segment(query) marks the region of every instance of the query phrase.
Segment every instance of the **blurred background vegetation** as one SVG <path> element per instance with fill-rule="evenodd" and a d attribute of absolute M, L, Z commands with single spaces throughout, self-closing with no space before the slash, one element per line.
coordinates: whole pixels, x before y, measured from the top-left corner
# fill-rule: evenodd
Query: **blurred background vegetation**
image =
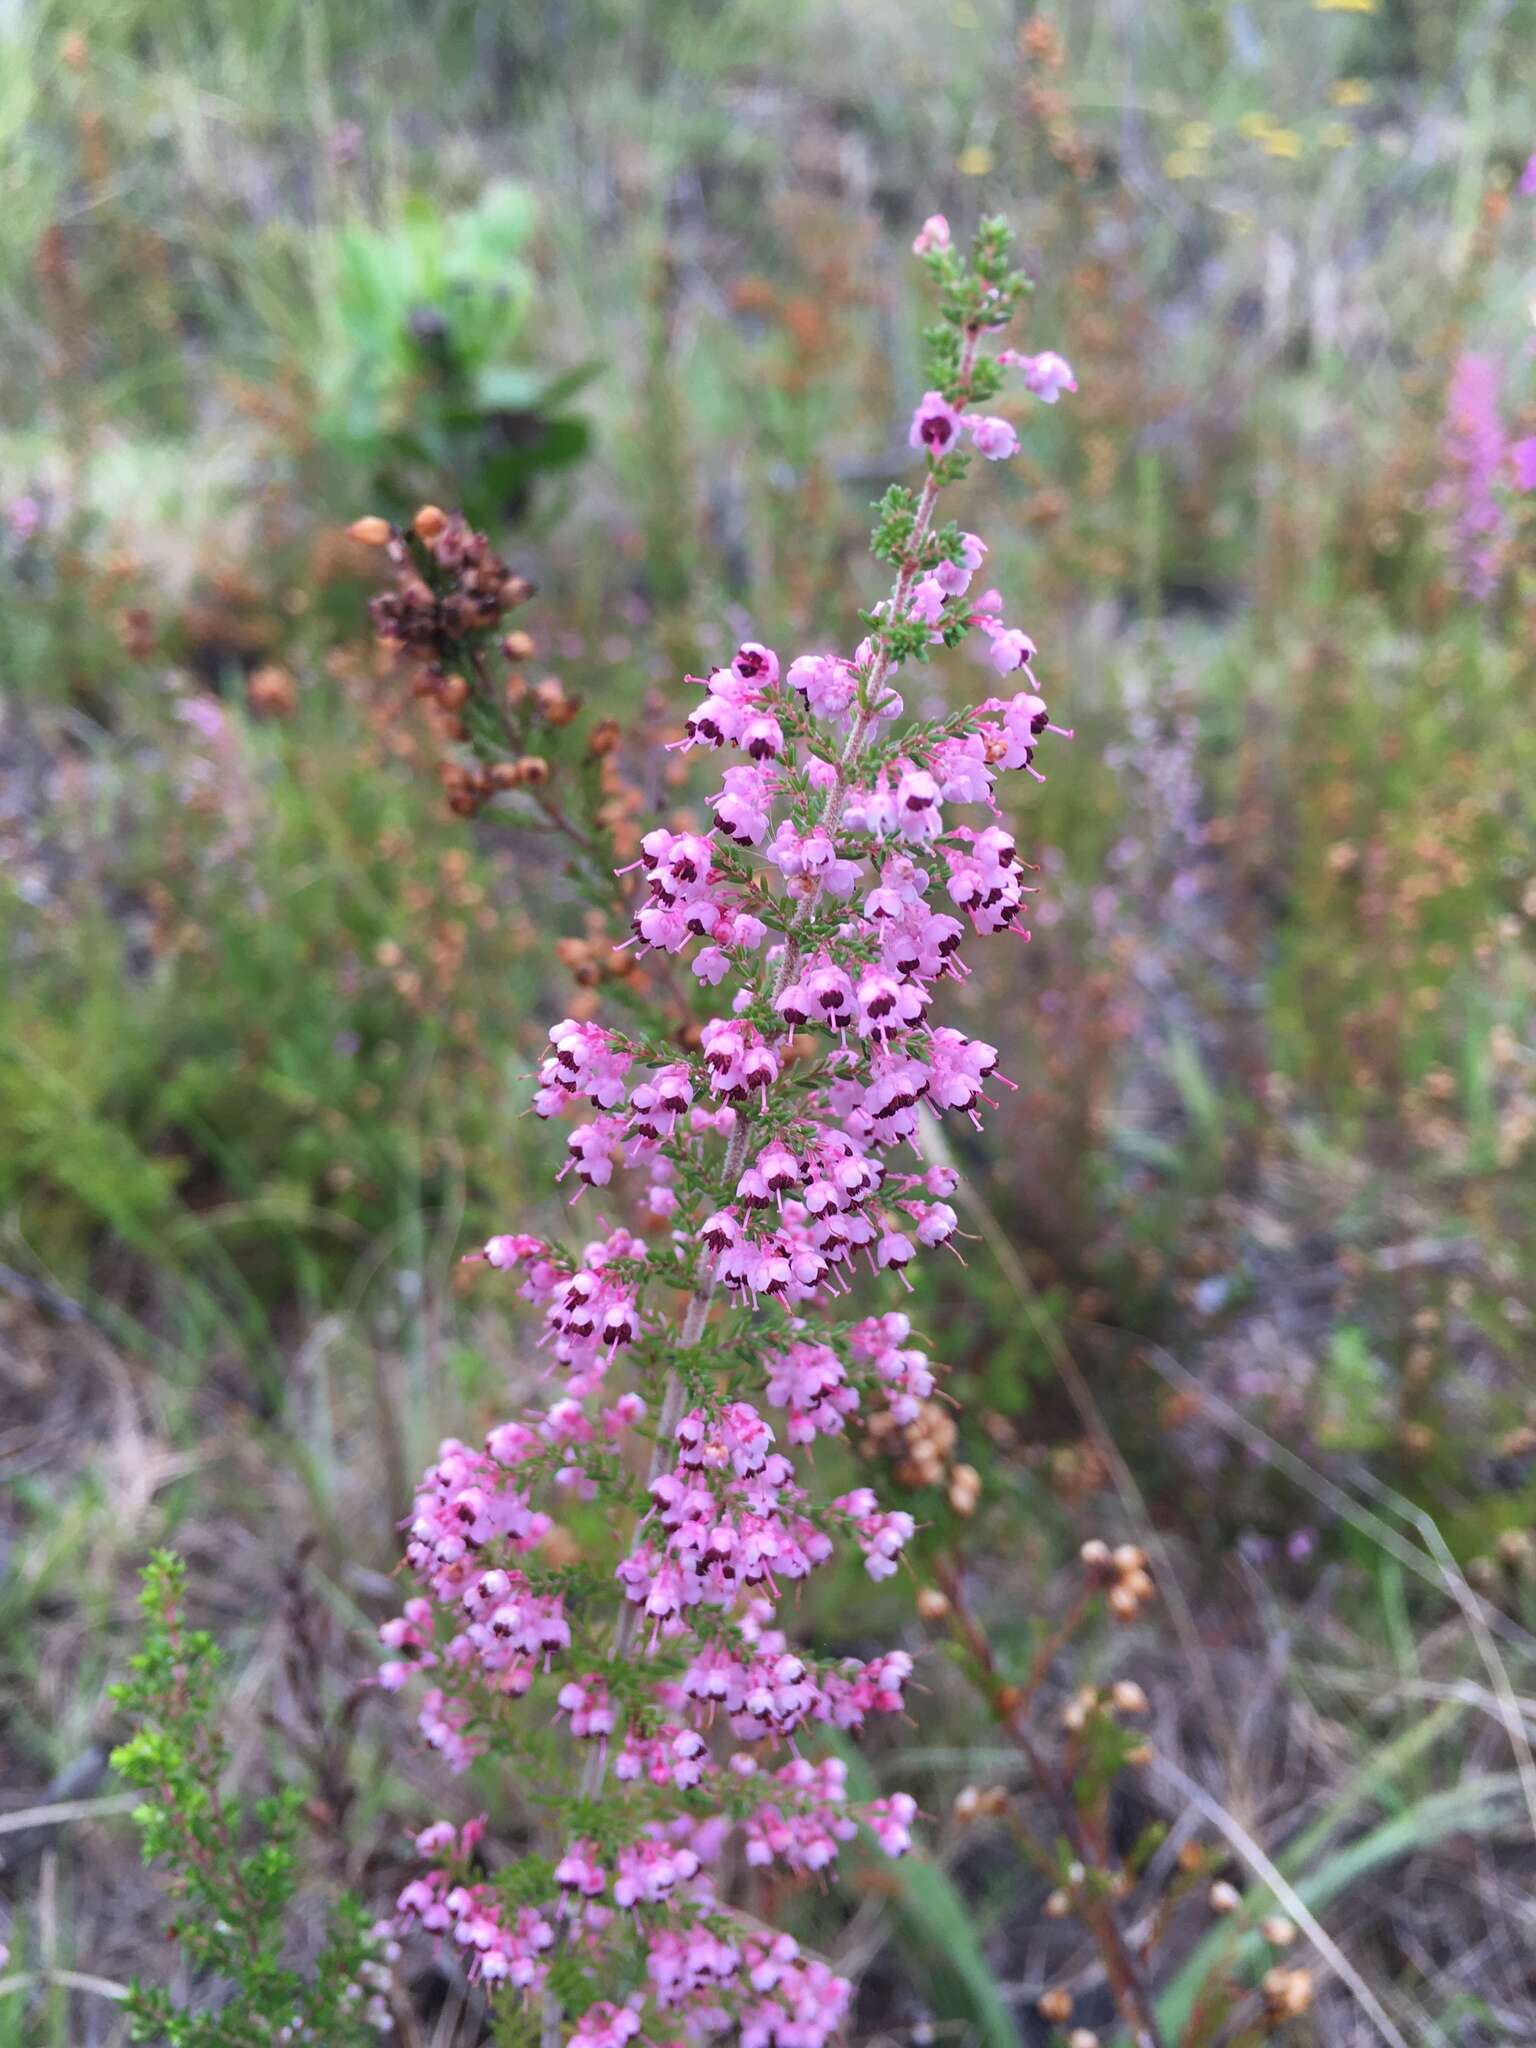
<path fill-rule="evenodd" d="M 1126 1670 L 1148 1688 L 1157 1755 L 1142 1811 L 1209 1875 L 1257 1837 L 1413 2041 L 1536 2040 L 1531 1885 L 1536 1869 L 1536 1376 L 1533 1371 L 1536 520 L 1505 453 L 1532 432 L 1536 10 L 1529 0 L 1087 0 L 1041 12 L 1000 0 L 419 1 L 15 0 L 0 9 L 0 1639 L 0 1930 L 30 1977 L 0 1999 L 0 2043 L 117 2040 L 112 1998 L 65 1981 L 157 1969 L 159 1903 L 104 1770 L 138 1564 L 163 1540 L 188 1556 L 194 1608 L 231 1651 L 233 1755 L 249 1780 L 301 1775 L 317 1809 L 316 1879 L 392 1894 L 411 1826 L 516 1788 L 445 1788 L 363 1687 L 411 1479 L 443 1433 L 479 1431 L 537 1383 L 529 1335 L 494 1288 L 458 1284 L 459 1253 L 545 1204 L 551 1135 L 522 1117 L 532 1053 L 573 994 L 549 941 L 587 916 L 556 845 L 445 812 L 431 736 L 366 632 L 375 565 L 343 533 L 355 514 L 460 504 L 537 584 L 535 665 L 595 716 L 666 726 L 696 673 L 751 630 L 785 654 L 852 633 L 871 501 L 900 470 L 920 306 L 907 247 L 924 214 L 1008 213 L 1037 281 L 1030 337 L 1073 361 L 1081 395 L 1029 420 L 1024 457 L 971 483 L 967 508 L 1076 737 L 1014 821 L 1044 885 L 1034 933 L 955 999 L 1021 1086 L 970 1156 L 969 1266 L 923 1282 L 912 1316 L 951 1368 L 962 1456 L 984 1480 L 964 1552 L 996 1638 L 1026 1667 L 1086 1534 L 1146 1543 L 1173 1598 L 1059 1683 Z M 1058 1966 L 1036 1876 L 993 1831 L 939 1820 L 937 1871 L 855 1915 L 865 2037 L 1044 2041 L 1034 1999 Z M 976 1705 L 929 1660 L 916 1775 L 931 1813 L 1005 1768 Z M 908 1585 L 823 1596 L 823 1637 L 921 1640 Z M 421 1961 L 421 2042 L 487 2039 L 478 2002 Z M 1379 2040 L 1350 1987 L 1328 1973 L 1300 2040 Z M 1184 2022 L 1214 1964 L 1197 1914 L 1166 2009 Z M 942 1486 L 913 1486 L 933 1555 L 962 1533 Z M 810 1901 L 805 1924 L 836 1932 L 848 1904 Z M 83 1799 L 68 1829 L 15 1816 Z"/>

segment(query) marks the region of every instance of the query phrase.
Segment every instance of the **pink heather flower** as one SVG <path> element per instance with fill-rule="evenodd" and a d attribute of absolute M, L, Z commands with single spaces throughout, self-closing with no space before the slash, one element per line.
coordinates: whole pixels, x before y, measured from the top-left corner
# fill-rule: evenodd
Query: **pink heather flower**
<path fill-rule="evenodd" d="M 1536 436 L 1529 436 L 1510 445 L 1508 452 L 1515 487 L 1522 491 L 1536 490 Z"/>
<path fill-rule="evenodd" d="M 560 1132 L 573 1210 L 603 1213 L 562 1241 L 505 1231 L 469 1255 L 532 1310 L 545 1384 L 478 1444 L 444 1439 L 403 1524 L 411 1595 L 381 1630 L 383 1689 L 416 1692 L 420 1732 L 456 1772 L 504 1746 L 514 1716 L 554 1722 L 552 1811 L 563 1818 L 544 1898 L 512 1909 L 479 1870 L 480 1822 L 422 1830 L 423 1873 L 400 1892 L 393 1924 L 440 1945 L 473 1983 L 539 1998 L 558 1952 L 593 1988 L 560 2018 L 563 2048 L 674 2047 L 735 2033 L 745 2048 L 828 2048 L 848 2019 L 853 1987 L 793 1942 L 736 1916 L 714 1888 L 712 1863 L 808 1878 L 829 1869 L 861 1827 L 892 1857 L 910 1848 L 917 1806 L 903 1791 L 859 1804 L 826 1740 L 904 1713 L 913 1661 L 903 1652 L 828 1660 L 797 1648 L 789 1632 L 801 1581 L 850 1553 L 877 1582 L 895 1575 L 916 1525 L 866 1485 L 826 1502 L 808 1452 L 858 1418 L 913 1423 L 936 1392 L 936 1369 L 900 1311 L 850 1318 L 853 1282 L 896 1279 L 955 1240 L 957 1174 L 923 1160 L 924 1125 L 957 1116 L 978 1126 L 1006 1082 L 996 1047 L 942 1020 L 972 938 L 1022 934 L 1032 871 L 1001 819 L 999 779 L 1028 773 L 1054 734 L 1029 635 L 1007 625 L 997 592 L 968 596 L 986 544 L 936 521 L 937 463 L 964 431 L 988 459 L 1014 452 L 1012 425 L 965 411 L 978 340 L 966 335 L 950 401 L 930 390 L 913 418 L 912 446 L 929 459 L 902 571 L 851 654 L 811 651 L 786 662 L 756 639 L 699 679 L 680 747 L 726 753 L 705 830 L 656 824 L 641 837 L 623 946 L 687 966 L 700 985 L 698 1029 L 681 1038 L 665 1009 L 555 1022 L 531 1087 L 532 1109 Z M 899 671 L 913 643 L 970 635 L 1002 684 L 945 720 L 904 720 Z M 579 1594 L 537 1554 L 573 1500 L 600 1503 L 582 1538 L 591 1571 L 606 1517 L 617 1539 L 602 1578 L 582 1575 Z M 1074 387 L 1060 357 L 1019 358 L 1041 397 Z M 719 1303 L 731 1304 L 729 1349 L 713 1374 Z M 611 1829 L 593 1817 L 619 1786 L 626 1805 Z M 949 246 L 937 215 L 917 239 L 929 251 Z M 652 1242 L 614 1217 L 646 1218 Z"/>
<path fill-rule="evenodd" d="M 963 422 L 977 451 L 988 460 L 1008 459 L 1016 452 L 1019 444 L 1016 431 L 1010 423 L 1000 418 L 973 414 L 965 416 Z"/>
<path fill-rule="evenodd" d="M 961 429 L 961 416 L 939 391 L 930 390 L 925 394 L 914 414 L 909 434 L 909 445 L 931 457 L 941 456 L 952 446 Z"/>
<path fill-rule="evenodd" d="M 1063 357 L 1052 350 L 1030 355 L 1011 350 L 1002 350 L 998 357 L 999 363 L 1019 369 L 1030 392 L 1045 403 L 1054 404 L 1063 391 L 1076 392 L 1077 384 L 1072 368 Z"/>
<path fill-rule="evenodd" d="M 1498 365 L 1487 355 L 1469 352 L 1458 359 L 1451 376 L 1442 441 L 1442 475 L 1432 494 L 1434 503 L 1452 515 L 1452 547 L 1464 594 L 1480 603 L 1492 595 L 1502 569 L 1505 540 L 1505 512 L 1496 488 L 1508 452 L 1499 404 L 1500 380 Z"/>
<path fill-rule="evenodd" d="M 900 1792 L 889 1797 L 872 1802 L 865 1812 L 865 1819 L 884 1852 L 894 1858 L 905 1854 L 912 1844 L 911 1825 L 917 1811 L 915 1800 L 908 1794 Z"/>
<path fill-rule="evenodd" d="M 922 256 L 937 250 L 947 249 L 951 242 L 951 230 L 946 217 L 941 214 L 933 214 L 926 219 L 912 244 L 913 255 Z"/>
<path fill-rule="evenodd" d="M 933 578 L 947 595 L 961 595 L 966 592 L 974 575 L 981 566 L 987 552 L 986 545 L 977 535 L 968 532 L 961 535 L 962 555 L 960 562 L 943 561 L 933 570 Z"/>

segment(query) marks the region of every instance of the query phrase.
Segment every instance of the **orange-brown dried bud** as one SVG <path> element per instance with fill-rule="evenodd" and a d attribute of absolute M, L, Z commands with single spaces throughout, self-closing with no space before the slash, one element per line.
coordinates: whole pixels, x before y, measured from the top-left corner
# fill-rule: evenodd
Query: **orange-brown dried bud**
<path fill-rule="evenodd" d="M 563 685 L 557 677 L 546 677 L 535 686 L 533 694 L 536 708 L 545 721 L 558 728 L 570 723 L 577 714 L 577 706 L 566 694 Z"/>
<path fill-rule="evenodd" d="M 412 521 L 412 529 L 419 539 L 429 544 L 438 539 L 447 529 L 449 524 L 448 515 L 440 508 L 431 504 L 425 504 L 418 509 Z"/>
<path fill-rule="evenodd" d="M 1070 1993 L 1061 1987 L 1044 1992 L 1038 2001 L 1037 2008 L 1042 2017 L 1053 2024 L 1063 2023 L 1071 2017 L 1074 2002 Z"/>
<path fill-rule="evenodd" d="M 519 764 L 508 762 L 496 762 L 490 771 L 493 788 L 499 791 L 511 790 L 519 786 L 522 780 L 519 770 Z"/>
<path fill-rule="evenodd" d="M 930 1586 L 919 1589 L 916 1601 L 917 1612 L 924 1621 L 935 1622 L 945 1619 L 951 1611 L 951 1604 L 947 1595 L 939 1588 Z"/>
<path fill-rule="evenodd" d="M 347 529 L 348 538 L 359 544 L 370 547 L 384 547 L 393 536 L 393 530 L 389 522 L 376 515 L 368 515 L 355 520 Z"/>
<path fill-rule="evenodd" d="M 287 718 L 297 708 L 298 692 L 293 676 L 281 665 L 268 663 L 260 666 L 250 675 L 247 685 L 247 700 L 250 710 L 257 716 Z"/>
<path fill-rule="evenodd" d="M 467 703 L 470 695 L 470 687 L 464 675 L 455 673 L 444 677 L 437 691 L 438 700 L 445 709 L 451 712 L 458 711 Z"/>
<path fill-rule="evenodd" d="M 618 722 L 610 717 L 599 721 L 593 727 L 587 740 L 587 751 L 590 758 L 601 759 L 613 754 L 621 744 L 622 732 Z"/>
<path fill-rule="evenodd" d="M 1266 1973 L 1261 1982 L 1261 1989 L 1269 2016 L 1278 2020 L 1295 2018 L 1308 2010 L 1312 1998 L 1312 1978 L 1306 1969 L 1287 1969 L 1275 1968 Z"/>
<path fill-rule="evenodd" d="M 531 635 L 521 629 L 517 629 L 505 635 L 502 641 L 502 650 L 508 660 L 514 662 L 527 661 L 535 651 L 535 643 Z"/>
<path fill-rule="evenodd" d="M 541 756 L 528 755 L 521 758 L 516 765 L 520 782 L 526 786 L 540 786 L 548 781 L 550 774 L 549 762 Z"/>
<path fill-rule="evenodd" d="M 514 609 L 529 601 L 535 593 L 535 586 L 529 579 L 519 574 L 514 573 L 503 580 L 499 588 L 498 595 L 501 606 L 507 610 Z"/>

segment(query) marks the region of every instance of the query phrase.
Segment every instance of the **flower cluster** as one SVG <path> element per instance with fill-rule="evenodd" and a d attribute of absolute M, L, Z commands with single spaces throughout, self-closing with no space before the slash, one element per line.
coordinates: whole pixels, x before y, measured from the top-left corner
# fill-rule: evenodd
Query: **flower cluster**
<path fill-rule="evenodd" d="M 823 1964 L 731 1910 L 726 1873 L 742 1864 L 805 1880 L 828 1868 L 860 1831 L 889 1856 L 908 1849 L 917 1809 L 905 1792 L 859 1804 L 823 1738 L 902 1710 L 912 1664 L 904 1652 L 821 1660 L 792 1640 L 781 1610 L 808 1575 L 846 1556 L 877 1581 L 897 1572 L 914 1520 L 864 1487 L 819 1500 L 794 1454 L 860 1418 L 914 1425 L 935 1389 L 933 1367 L 901 1312 L 838 1319 L 860 1273 L 896 1272 L 956 1237 L 955 1172 L 923 1156 L 928 1120 L 979 1119 L 1002 1081 L 997 1050 L 939 1015 L 970 939 L 1023 932 L 1028 870 L 996 806 L 1003 777 L 1030 772 L 1053 725 L 1033 668 L 1035 645 L 992 592 L 972 593 L 987 550 L 979 537 L 935 517 L 940 490 L 964 477 L 971 452 L 1001 460 L 1018 445 L 1014 425 L 987 410 L 1011 367 L 1047 403 L 1075 385 L 1059 356 L 985 352 L 1022 297 L 1001 223 L 984 223 L 967 258 L 936 216 L 918 239 L 944 311 L 910 434 L 925 476 L 883 499 L 873 548 L 894 579 L 851 653 L 779 654 L 752 640 L 697 685 L 678 747 L 725 756 L 708 830 L 657 827 L 641 839 L 629 948 L 688 960 L 712 1012 L 680 1036 L 565 1018 L 551 1030 L 532 1107 L 568 1127 L 562 1180 L 633 1219 L 573 1249 L 532 1233 L 495 1236 L 474 1257 L 516 1282 L 542 1316 L 550 1403 L 492 1431 L 482 1450 L 449 1441 L 423 1480 L 408 1527 L 406 1561 L 419 1589 L 385 1630 L 387 1687 L 423 1678 L 422 1732 L 458 1767 L 483 1749 L 548 1757 L 536 1703 L 564 1727 L 574 1761 L 552 1856 L 491 1872 L 479 1825 L 428 1828 L 419 1845 L 432 1867 L 401 1894 L 398 1919 L 454 1946 L 472 1977 L 537 1996 L 573 2048 L 739 2032 L 755 2048 L 820 2048 L 845 2018 L 851 1989 Z M 1003 689 L 944 718 L 905 719 L 901 672 L 973 636 Z M 605 1564 L 549 1542 L 560 1493 L 602 1499 L 618 1549 Z"/>

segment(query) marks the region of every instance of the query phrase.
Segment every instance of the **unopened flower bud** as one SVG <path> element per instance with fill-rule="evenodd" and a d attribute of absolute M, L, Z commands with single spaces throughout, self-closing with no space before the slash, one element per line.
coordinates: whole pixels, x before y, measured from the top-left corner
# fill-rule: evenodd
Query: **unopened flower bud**
<path fill-rule="evenodd" d="M 348 537 L 356 543 L 370 547 L 381 547 L 387 544 L 392 536 L 393 529 L 388 521 L 376 515 L 370 515 L 357 519 L 347 529 Z"/>
<path fill-rule="evenodd" d="M 925 1621 L 939 1621 L 947 1617 L 951 1610 L 951 1604 L 946 1594 L 937 1587 L 922 1587 L 918 1593 L 916 1603 L 918 1615 Z"/>
<path fill-rule="evenodd" d="M 1291 1946 L 1296 1941 L 1297 1929 L 1291 1921 L 1283 1916 L 1274 1915 L 1261 1922 L 1260 1931 L 1265 1941 L 1273 1947 L 1284 1948 Z"/>
<path fill-rule="evenodd" d="M 1044 1992 L 1036 2004 L 1041 2017 L 1054 2024 L 1062 2023 L 1070 2018 L 1073 2008 L 1073 1999 L 1070 1993 L 1061 1987 Z"/>
<path fill-rule="evenodd" d="M 1115 1682 L 1111 1690 L 1111 1698 L 1116 1709 L 1124 1714 L 1139 1715 L 1147 1712 L 1149 1703 L 1143 1689 L 1133 1681 L 1123 1680 Z"/>
<path fill-rule="evenodd" d="M 418 509 L 412 521 L 412 529 L 419 539 L 429 544 L 441 536 L 448 526 L 448 517 L 441 508 L 431 504 L 425 504 Z"/>
<path fill-rule="evenodd" d="M 1072 1906 L 1070 1895 L 1064 1890 L 1059 1888 L 1052 1891 L 1045 1900 L 1043 1910 L 1046 1917 L 1054 1919 L 1066 1918 L 1070 1913 Z"/>
<path fill-rule="evenodd" d="M 1242 1902 L 1241 1893 L 1227 1881 L 1218 1881 L 1211 1886 L 1207 1896 L 1210 1909 L 1217 1914 L 1227 1915 L 1240 1909 Z"/>
<path fill-rule="evenodd" d="M 528 755 L 521 758 L 516 765 L 521 783 L 526 786 L 540 786 L 548 781 L 550 773 L 549 762 L 541 756 Z"/>
<path fill-rule="evenodd" d="M 1100 1539 L 1095 1538 L 1087 1541 L 1081 1546 L 1079 1554 L 1081 1563 L 1092 1572 L 1099 1572 L 1111 1566 L 1112 1562 L 1112 1554 L 1107 1544 Z"/>
<path fill-rule="evenodd" d="M 528 660 L 535 652 L 535 643 L 531 635 L 519 628 L 505 635 L 502 641 L 502 650 L 508 660 L 515 662 Z"/>

